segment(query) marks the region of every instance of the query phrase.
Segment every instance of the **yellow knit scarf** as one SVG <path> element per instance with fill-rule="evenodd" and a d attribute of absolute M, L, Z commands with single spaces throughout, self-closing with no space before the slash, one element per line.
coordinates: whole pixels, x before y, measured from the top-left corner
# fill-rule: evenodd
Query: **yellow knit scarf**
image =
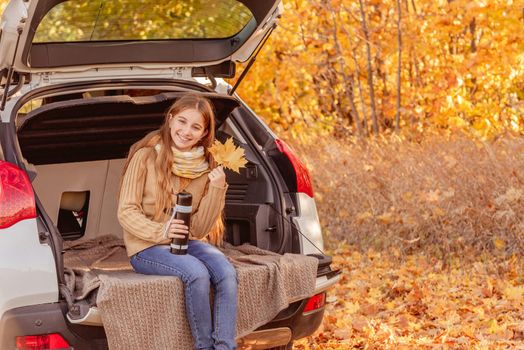
<path fill-rule="evenodd" d="M 201 145 L 183 153 L 174 147 L 171 147 L 173 154 L 173 160 L 172 171 L 176 176 L 192 179 L 194 179 L 210 171 L 209 168 L 209 164 L 205 157 L 204 149 Z M 161 148 L 160 144 L 155 145 L 155 149 L 158 153 Z"/>

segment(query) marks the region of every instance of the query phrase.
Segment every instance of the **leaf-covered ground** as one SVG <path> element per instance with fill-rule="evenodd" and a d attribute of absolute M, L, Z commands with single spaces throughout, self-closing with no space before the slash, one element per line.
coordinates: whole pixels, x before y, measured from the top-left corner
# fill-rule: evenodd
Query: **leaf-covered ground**
<path fill-rule="evenodd" d="M 382 253 L 371 250 L 364 254 L 358 252 L 354 247 L 342 243 L 331 253 L 334 257 L 334 264 L 343 270 L 341 281 L 328 295 L 328 303 L 323 324 L 314 335 L 295 343 L 295 349 L 305 350 L 318 349 L 524 349 L 524 261 L 516 256 L 490 259 L 475 258 L 451 260 L 447 266 L 443 266 L 442 261 L 430 258 L 421 253 L 403 256 L 395 249 Z M 466 260 L 474 261 L 466 264 L 459 263 Z"/>

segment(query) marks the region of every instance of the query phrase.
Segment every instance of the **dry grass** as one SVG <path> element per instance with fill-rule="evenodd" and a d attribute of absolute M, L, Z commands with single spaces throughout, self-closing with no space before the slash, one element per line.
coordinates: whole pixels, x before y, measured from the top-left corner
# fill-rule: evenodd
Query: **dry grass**
<path fill-rule="evenodd" d="M 479 142 L 460 136 L 432 136 L 418 142 L 392 137 L 364 142 L 342 142 L 338 140 L 317 140 L 308 145 L 294 145 L 311 172 L 314 179 L 315 195 L 324 232 L 329 242 L 345 240 L 365 251 L 370 248 L 382 250 L 393 248 L 402 255 L 421 250 L 430 252 L 444 259 L 468 251 L 478 254 L 483 253 L 502 255 L 524 252 L 524 159 L 524 138 L 508 136 L 489 142 Z"/>

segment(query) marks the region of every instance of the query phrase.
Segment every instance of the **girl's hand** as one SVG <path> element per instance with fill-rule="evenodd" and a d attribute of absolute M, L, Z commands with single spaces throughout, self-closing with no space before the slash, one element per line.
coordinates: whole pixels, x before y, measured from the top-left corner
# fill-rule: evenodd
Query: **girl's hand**
<path fill-rule="evenodd" d="M 183 220 L 175 219 L 174 218 L 167 233 L 167 237 L 172 239 L 175 238 L 185 238 L 185 236 L 189 234 L 189 228 L 185 225 Z"/>
<path fill-rule="evenodd" d="M 223 188 L 226 184 L 226 180 L 225 182 L 226 177 L 222 166 L 218 166 L 209 173 L 208 176 L 210 180 L 210 184 L 216 187 Z"/>

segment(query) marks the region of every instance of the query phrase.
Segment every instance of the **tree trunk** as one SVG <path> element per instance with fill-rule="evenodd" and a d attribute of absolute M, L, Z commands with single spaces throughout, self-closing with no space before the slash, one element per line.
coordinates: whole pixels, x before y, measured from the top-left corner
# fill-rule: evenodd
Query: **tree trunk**
<path fill-rule="evenodd" d="M 401 66 L 402 48 L 401 25 L 401 14 L 402 16 L 400 0 L 397 0 L 398 15 L 397 26 L 398 50 L 398 56 L 397 79 L 397 91 L 396 108 L 395 129 L 397 133 L 400 131 L 400 119 L 401 97 Z"/>
<path fill-rule="evenodd" d="M 375 69 L 377 77 L 382 83 L 382 90 L 377 99 L 377 119 L 378 123 L 384 130 L 393 128 L 394 122 L 393 118 L 387 118 L 386 110 L 393 110 L 393 108 L 388 108 L 390 104 L 390 93 L 388 90 L 388 80 L 387 76 L 388 72 L 385 63 L 385 56 L 382 55 L 382 48 L 385 43 L 379 40 L 374 43 L 375 47 Z M 382 11 L 378 6 L 373 8 L 380 18 L 380 23 L 379 28 L 385 28 L 389 22 L 389 11 Z"/>
<path fill-rule="evenodd" d="M 412 5 L 415 15 L 418 15 L 417 10 L 415 3 L 415 1 L 413 0 L 411 0 Z"/>
<path fill-rule="evenodd" d="M 302 42 L 304 46 L 304 48 L 303 52 L 307 51 L 307 50 L 309 46 L 305 38 L 305 33 L 304 26 L 302 20 L 302 19 L 300 16 L 299 23 L 300 33 Z M 296 0 L 294 1 L 295 9 L 296 10 L 298 11 L 300 6 L 299 5 L 297 1 Z"/>
<path fill-rule="evenodd" d="M 379 130 L 376 111 L 375 98 L 373 82 L 373 75 L 371 59 L 371 51 L 369 41 L 369 34 L 367 26 L 365 13 L 364 9 L 363 0 L 359 0 L 361 19 L 362 28 L 366 42 L 367 64 L 367 68 L 368 76 L 367 78 L 370 91 L 371 113 L 373 128 L 375 135 L 379 135 Z"/>
<path fill-rule="evenodd" d="M 361 105 L 362 115 L 361 114 L 364 135 L 367 137 L 370 131 L 368 123 L 368 118 L 366 104 L 364 100 L 364 92 L 361 83 L 360 79 L 361 75 L 360 66 L 357 55 L 358 42 L 353 46 L 351 48 L 351 55 L 355 65 L 355 74 L 356 78 L 360 104 Z M 346 27 L 343 26 L 339 28 L 342 30 L 349 40 L 352 38 L 357 36 L 349 32 Z M 353 89 L 353 96 L 357 96 L 355 91 L 357 90 Z M 352 80 L 353 85 L 354 87 L 354 76 Z M 345 11 L 351 11 L 349 10 L 344 7 Z M 358 110 L 358 108 L 355 109 Z"/>
<path fill-rule="evenodd" d="M 377 79 L 381 81 L 382 90 L 381 93 L 377 99 L 377 118 L 379 125 L 384 129 L 388 129 L 393 127 L 394 123 L 393 119 L 386 118 L 386 108 L 390 101 L 390 94 L 388 90 L 387 79 L 387 73 L 385 65 L 384 60 L 381 55 L 382 49 L 381 42 L 377 42 L 375 45 L 376 47 L 374 61 L 375 59 L 375 67 Z"/>
<path fill-rule="evenodd" d="M 471 53 L 476 53 L 477 49 L 476 44 L 476 18 L 474 17 L 471 21 L 469 25 L 470 35 L 471 33 L 471 39 L 470 44 L 471 42 L 471 48 L 470 46 Z"/>
<path fill-rule="evenodd" d="M 338 24 L 335 11 L 329 2 L 328 9 L 331 13 L 333 24 L 333 36 L 337 53 L 337 59 L 339 62 L 341 74 L 346 87 L 345 86 L 346 97 L 349 101 L 351 109 L 351 113 L 353 116 L 359 137 L 364 137 L 362 127 L 359 114 L 354 102 L 354 84 L 353 77 L 349 78 L 345 71 L 346 65 L 345 61 L 340 44 L 337 33 L 338 29 Z"/>
<path fill-rule="evenodd" d="M 364 99 L 363 91 L 362 86 L 360 80 L 360 72 L 359 63 L 357 59 L 356 50 L 355 46 L 352 49 L 352 54 L 355 65 L 355 71 L 357 79 L 357 84 L 359 92 L 361 107 L 362 105 L 363 120 L 363 124 L 365 132 L 365 135 L 368 136 L 369 134 L 369 128 L 367 120 L 367 116 L 366 105 Z"/>
<path fill-rule="evenodd" d="M 470 22 L 468 27 L 471 35 L 470 46 L 470 52 L 474 55 L 477 51 L 477 46 L 476 35 L 477 37 L 476 28 L 476 19 L 474 16 L 473 18 Z M 475 96 L 475 94 L 478 88 L 477 80 L 475 76 L 471 78 L 472 86 L 469 90 L 468 88 L 470 94 L 470 98 L 473 103 L 477 103 Z"/>

